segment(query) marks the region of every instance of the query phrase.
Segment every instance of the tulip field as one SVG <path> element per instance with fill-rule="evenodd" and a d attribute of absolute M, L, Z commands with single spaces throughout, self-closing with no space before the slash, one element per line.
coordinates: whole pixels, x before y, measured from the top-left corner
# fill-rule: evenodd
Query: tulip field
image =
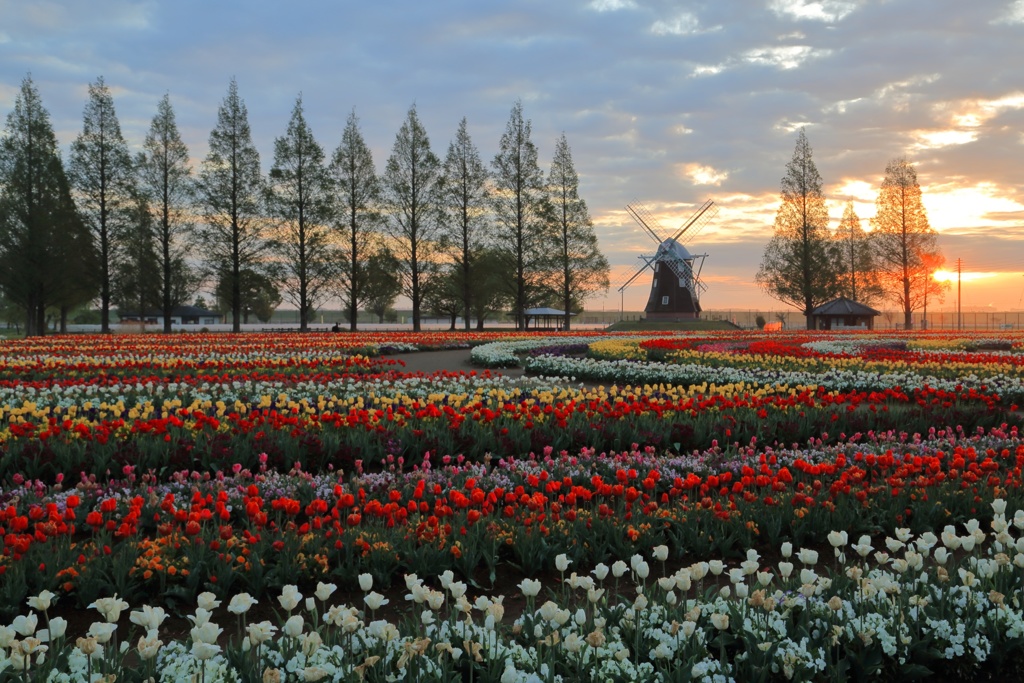
<path fill-rule="evenodd" d="M 1024 680 L 1024 334 L 736 332 L 672 334 L 403 333 L 75 336 L 0 342 L 0 681 L 691 681 Z M 476 371 L 414 372 L 393 355 L 438 350 L 469 356 Z M 522 378 L 502 374 L 512 365 L 526 369 Z"/>

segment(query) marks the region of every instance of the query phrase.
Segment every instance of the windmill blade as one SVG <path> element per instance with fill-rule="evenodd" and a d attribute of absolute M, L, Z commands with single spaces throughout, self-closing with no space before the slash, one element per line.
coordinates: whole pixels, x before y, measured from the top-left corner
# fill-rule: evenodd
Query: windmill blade
<path fill-rule="evenodd" d="M 709 199 L 688 219 L 672 239 L 677 240 L 685 233 L 689 230 L 696 228 L 693 235 L 696 235 L 718 212 L 718 207 L 714 205 L 713 201 Z"/>
<path fill-rule="evenodd" d="M 664 230 L 650 211 L 644 205 L 637 203 L 633 203 L 626 206 L 627 211 L 650 235 L 654 239 L 656 243 L 661 244 L 664 240 Z M 661 235 L 655 228 L 661 229 L 662 233 Z"/>
<path fill-rule="evenodd" d="M 687 243 L 691 243 L 714 218 L 718 215 L 719 209 L 717 205 L 712 207 L 687 231 L 686 238 Z"/>
<path fill-rule="evenodd" d="M 640 257 L 644 262 L 633 271 L 625 280 L 621 286 L 619 286 L 617 291 L 622 291 L 632 283 L 632 282 L 649 268 L 652 268 L 655 261 L 655 257 L 648 257 L 641 255 Z"/>

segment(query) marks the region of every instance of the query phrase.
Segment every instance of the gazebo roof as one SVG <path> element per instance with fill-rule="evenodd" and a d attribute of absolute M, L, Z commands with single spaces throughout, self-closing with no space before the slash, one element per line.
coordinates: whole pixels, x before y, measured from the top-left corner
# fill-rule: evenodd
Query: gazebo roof
<path fill-rule="evenodd" d="M 820 305 L 811 311 L 811 315 L 816 316 L 876 316 L 881 314 L 880 312 L 863 304 L 844 297 L 840 297 Z"/>
<path fill-rule="evenodd" d="M 524 310 L 524 315 L 529 316 L 565 316 L 565 311 L 548 307 L 540 307 L 538 308 L 532 308 Z M 569 315 L 575 315 L 574 313 Z"/>

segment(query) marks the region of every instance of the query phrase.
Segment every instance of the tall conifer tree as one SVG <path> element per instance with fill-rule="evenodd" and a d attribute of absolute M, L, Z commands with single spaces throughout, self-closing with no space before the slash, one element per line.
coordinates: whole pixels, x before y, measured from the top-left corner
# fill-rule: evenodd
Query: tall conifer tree
<path fill-rule="evenodd" d="M 367 266 L 375 229 L 379 226 L 380 183 L 376 173 L 372 155 L 360 132 L 358 120 L 354 111 L 349 116 L 339 145 L 335 150 L 330 167 L 334 177 L 336 195 L 338 203 L 335 226 L 340 238 L 340 276 L 343 301 L 348 310 L 350 329 L 356 331 L 359 306 L 374 293 L 367 291 Z"/>
<path fill-rule="evenodd" d="M 487 204 L 489 197 L 487 189 L 488 173 L 468 132 L 466 118 L 462 118 L 454 140 L 450 143 L 444 163 L 441 204 L 444 215 L 443 230 L 443 242 L 454 263 L 455 269 L 452 275 L 454 288 L 458 291 L 465 329 L 471 329 L 472 300 L 476 282 L 477 258 L 483 246 L 483 233 L 487 226 Z"/>
<path fill-rule="evenodd" d="M 190 233 L 192 226 L 189 216 L 190 204 L 193 197 L 191 172 L 188 150 L 180 135 L 169 97 L 166 93 L 160 102 L 145 139 L 143 152 L 139 162 L 140 189 L 147 196 L 149 205 L 155 216 L 154 232 L 157 252 L 157 267 L 159 274 L 159 307 L 163 314 L 163 332 L 171 332 L 171 314 L 174 307 L 183 303 L 192 292 L 192 284 L 195 279 L 187 260 L 190 250 Z"/>
<path fill-rule="evenodd" d="M 31 78 L 27 76 L 23 81 L 0 141 L 0 286 L 6 299 L 26 312 L 26 336 L 43 335 L 46 329 L 46 307 L 57 304 L 65 315 L 70 306 L 88 301 L 94 294 L 95 253 L 90 235 L 73 202 L 49 115 Z"/>
<path fill-rule="evenodd" d="M 434 268 L 433 255 L 436 250 L 438 198 L 440 170 L 440 160 L 431 150 L 428 137 L 414 106 L 409 109 L 406 119 L 397 136 L 382 179 L 384 200 L 390 212 L 384 228 L 391 239 L 389 246 L 402 265 L 405 292 L 412 302 L 413 331 L 420 331 L 423 300 L 423 286 Z"/>
<path fill-rule="evenodd" d="M 848 202 L 836 234 L 837 274 L 840 285 L 840 293 L 847 298 L 866 304 L 871 305 L 882 296 L 875 267 L 871 239 L 861 226 L 861 221 L 854 209 L 852 202 Z"/>
<path fill-rule="evenodd" d="M 238 93 L 237 82 L 232 77 L 227 94 L 218 111 L 218 121 L 209 138 L 209 151 L 201 169 L 198 185 L 198 200 L 204 212 L 203 221 L 197 230 L 197 236 L 208 261 L 220 280 L 227 279 L 233 332 L 240 332 L 242 313 L 242 274 L 245 269 L 261 267 L 269 249 L 263 210 L 263 195 L 265 184 L 260 167 L 259 153 L 253 143 L 245 105 Z"/>
<path fill-rule="evenodd" d="M 301 95 L 294 106 L 286 134 L 275 140 L 274 164 L 270 172 L 269 206 L 273 217 L 278 223 L 275 250 L 286 273 L 285 293 L 299 311 L 300 331 L 306 331 L 317 306 L 327 298 L 334 280 L 337 260 L 330 238 L 330 228 L 335 212 L 332 178 L 326 169 L 323 149 L 317 142 L 304 116 Z"/>
<path fill-rule="evenodd" d="M 586 295 L 608 288 L 609 264 L 599 249 L 595 231 L 586 203 L 578 194 L 579 180 L 566 137 L 563 133 L 557 142 L 554 156 L 548 179 L 553 226 L 554 250 L 556 255 L 555 284 L 565 314 L 563 326 L 565 330 L 570 330 L 572 310 L 581 307 Z"/>
<path fill-rule="evenodd" d="M 524 119 L 521 101 L 517 101 L 513 107 L 504 133 L 501 137 L 499 151 L 492 162 L 494 189 L 492 196 L 492 205 L 497 223 L 493 233 L 494 245 L 507 261 L 513 276 L 510 286 L 517 329 L 525 329 L 526 319 L 523 312 L 533 303 L 544 288 L 544 281 L 549 270 L 550 254 L 546 248 L 545 235 L 549 227 L 549 208 L 543 174 L 539 166 L 537 150 L 531 138 L 531 125 L 529 120 Z"/>
<path fill-rule="evenodd" d="M 876 216 L 872 219 L 875 253 L 883 287 L 889 296 L 904 311 L 904 329 L 911 329 L 913 312 L 924 307 L 929 289 L 926 278 L 920 275 L 928 261 L 940 262 L 936 232 L 930 227 L 914 167 L 904 157 L 889 161 L 876 203 Z"/>
<path fill-rule="evenodd" d="M 839 288 L 833 242 L 828 229 L 828 212 L 822 189 L 822 179 L 813 161 L 811 148 L 803 129 L 799 132 L 793 156 L 786 169 L 781 185 L 781 203 L 776 216 L 773 236 L 765 250 L 760 268 L 755 279 L 766 293 L 784 303 L 799 308 L 807 319 L 808 328 L 812 325 L 810 314 L 813 309 L 837 295 Z"/>
<path fill-rule="evenodd" d="M 99 258 L 99 274 L 101 317 L 101 332 L 110 332 L 110 312 L 114 266 L 127 231 L 131 229 L 133 205 L 136 189 L 135 166 L 121 131 L 110 90 L 101 77 L 89 87 L 89 98 L 84 111 L 82 132 L 73 143 L 71 149 L 70 176 L 80 212 L 92 232 Z"/>

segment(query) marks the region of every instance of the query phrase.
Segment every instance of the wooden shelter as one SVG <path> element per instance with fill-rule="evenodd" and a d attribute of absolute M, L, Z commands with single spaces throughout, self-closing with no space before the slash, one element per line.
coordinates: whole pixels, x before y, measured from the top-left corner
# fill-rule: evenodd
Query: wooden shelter
<path fill-rule="evenodd" d="M 560 331 L 564 323 L 565 311 L 547 307 L 525 309 L 523 313 L 525 318 L 525 328 L 537 330 Z M 533 322 L 533 327 L 531 328 L 531 318 Z M 569 315 L 577 315 L 573 313 Z"/>
<path fill-rule="evenodd" d="M 874 317 L 880 315 L 880 312 L 863 304 L 844 297 L 840 297 L 823 304 L 814 309 L 810 316 L 811 328 L 821 330 L 840 330 L 844 329 L 865 330 L 872 330 Z"/>

